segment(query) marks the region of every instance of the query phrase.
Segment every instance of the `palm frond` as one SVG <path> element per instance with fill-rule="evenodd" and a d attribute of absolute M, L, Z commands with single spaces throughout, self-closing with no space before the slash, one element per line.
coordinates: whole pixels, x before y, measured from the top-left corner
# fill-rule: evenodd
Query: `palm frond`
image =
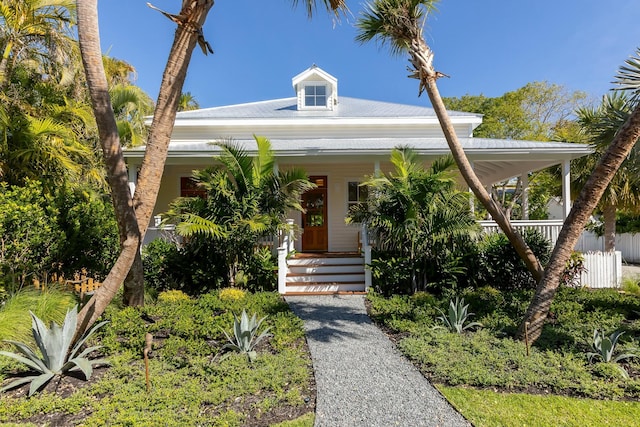
<path fill-rule="evenodd" d="M 632 56 L 625 61 L 625 65 L 621 66 L 615 78 L 613 83 L 619 86 L 619 89 L 630 92 L 632 97 L 636 102 L 640 101 L 640 47 L 635 51 L 635 56 Z"/>

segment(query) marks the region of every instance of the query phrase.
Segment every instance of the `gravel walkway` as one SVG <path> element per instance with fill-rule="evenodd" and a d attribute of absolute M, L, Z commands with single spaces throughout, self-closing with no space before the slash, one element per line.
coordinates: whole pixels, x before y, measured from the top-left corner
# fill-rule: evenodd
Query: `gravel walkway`
<path fill-rule="evenodd" d="M 365 426 L 369 427 L 415 426 L 470 427 L 469 423 L 457 412 L 450 405 L 410 362 L 400 355 L 391 342 L 371 321 L 366 313 L 363 296 L 311 296 L 307 297 L 285 297 L 291 308 L 303 321 L 314 366 L 317 389 L 316 427 Z"/>

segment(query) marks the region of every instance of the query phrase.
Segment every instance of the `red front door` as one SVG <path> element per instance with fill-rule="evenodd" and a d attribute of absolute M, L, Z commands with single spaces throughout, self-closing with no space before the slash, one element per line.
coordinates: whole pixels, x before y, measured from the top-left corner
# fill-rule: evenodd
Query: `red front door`
<path fill-rule="evenodd" d="M 315 183 L 318 187 L 303 194 L 302 198 L 303 206 L 307 212 L 302 214 L 302 225 L 303 229 L 302 240 L 302 252 L 326 252 L 328 248 L 327 204 L 327 176 L 312 176 L 308 179 Z"/>

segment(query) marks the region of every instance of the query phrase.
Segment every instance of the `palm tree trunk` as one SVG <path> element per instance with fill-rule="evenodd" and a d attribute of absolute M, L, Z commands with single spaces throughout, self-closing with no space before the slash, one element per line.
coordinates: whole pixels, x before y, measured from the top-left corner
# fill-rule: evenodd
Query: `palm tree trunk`
<path fill-rule="evenodd" d="M 188 25 L 178 25 L 163 77 L 149 134 L 145 154 L 138 177 L 134 198 L 134 203 L 142 237 L 146 233 L 156 201 L 176 115 L 190 59 L 198 38 L 197 30 L 201 28 L 205 21 L 209 11 L 214 4 L 214 0 L 183 0 L 180 15 L 187 17 Z"/>
<path fill-rule="evenodd" d="M 458 139 L 439 92 L 436 82 L 438 77 L 432 65 L 433 55 L 430 49 L 421 37 L 413 41 L 410 47 L 411 62 L 415 69 L 421 85 L 425 88 L 437 116 L 453 157 L 463 178 L 469 187 L 507 237 L 518 254 L 524 262 L 537 283 L 543 276 L 544 271 L 538 259 L 505 215 L 503 211 L 490 196 L 475 173 Z"/>
<path fill-rule="evenodd" d="M 126 214 L 125 226 L 127 238 L 123 241 L 121 254 L 102 286 L 80 312 L 78 331 L 87 329 L 99 318 L 113 298 L 139 253 L 140 244 L 148 226 L 157 197 L 177 107 L 191 54 L 199 36 L 198 32 L 205 20 L 208 12 L 213 5 L 213 0 L 183 0 L 180 15 L 186 17 L 186 24 L 178 26 L 163 78 L 139 178 L 132 205 L 123 206 L 125 198 L 131 204 L 126 166 L 122 154 L 103 69 L 98 33 L 97 0 L 83 0 L 77 2 L 78 30 L 83 60 L 99 130 L 116 210 Z"/>
<path fill-rule="evenodd" d="M 518 337 L 523 340 L 527 328 L 529 342 L 533 342 L 539 338 L 550 307 L 560 282 L 561 274 L 589 218 L 618 169 L 640 137 L 640 105 L 638 105 L 621 128 L 597 165 L 576 200 L 563 226 L 542 279 L 538 284 L 536 291 L 518 331 Z"/>
<path fill-rule="evenodd" d="M 117 291 L 130 269 L 140 245 L 141 238 L 129 188 L 127 169 L 122 152 L 116 123 L 108 91 L 108 86 L 103 67 L 98 28 L 97 0 L 77 1 L 78 27 L 79 42 L 93 109 L 97 125 L 117 220 L 121 237 L 121 254 L 99 290 L 79 313 L 78 331 L 85 327 L 89 327 L 102 313 Z"/>
<path fill-rule="evenodd" d="M 604 231 L 604 251 L 615 251 L 616 227 L 616 206 L 608 202 L 603 209 Z"/>

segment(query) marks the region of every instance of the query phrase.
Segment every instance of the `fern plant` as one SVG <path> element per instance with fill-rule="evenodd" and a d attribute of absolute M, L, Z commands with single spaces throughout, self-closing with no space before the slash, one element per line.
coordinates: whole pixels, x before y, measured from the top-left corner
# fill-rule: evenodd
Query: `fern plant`
<path fill-rule="evenodd" d="M 234 335 L 233 339 L 226 331 L 223 331 L 226 337 L 229 342 L 222 347 L 223 351 L 228 349 L 242 353 L 246 355 L 249 362 L 252 363 L 255 359 L 257 355 L 255 348 L 264 338 L 271 336 L 268 332 L 270 328 L 268 327 L 258 335 L 258 330 L 263 322 L 266 318 L 266 316 L 258 321 L 255 312 L 250 319 L 245 310 L 243 309 L 240 319 L 234 314 L 234 322 L 233 329 Z"/>
<path fill-rule="evenodd" d="M 591 346 L 594 351 L 587 353 L 588 360 L 592 363 L 598 359 L 607 363 L 617 363 L 633 357 L 640 357 L 636 354 L 631 352 L 616 355 L 616 349 L 620 336 L 623 335 L 624 331 L 615 331 L 607 337 L 604 332 L 594 328 L 593 338 Z M 625 378 L 628 378 L 628 373 L 622 367 L 618 366 L 618 367 Z"/>
<path fill-rule="evenodd" d="M 468 312 L 468 304 L 465 305 L 464 299 L 456 297 L 455 302 L 451 299 L 449 306 L 448 313 L 446 314 L 438 308 L 438 311 L 442 314 L 436 318 L 444 324 L 436 326 L 436 328 L 444 328 L 452 332 L 455 332 L 459 334 L 468 329 L 476 327 L 482 327 L 482 324 L 478 322 L 474 322 L 466 323 L 469 317 L 474 314 Z"/>
<path fill-rule="evenodd" d="M 29 367 L 40 374 L 18 379 L 0 389 L 0 393 L 30 382 L 29 396 L 31 396 L 56 376 L 60 376 L 72 371 L 81 371 L 87 380 L 91 377 L 94 365 L 108 364 L 107 360 L 101 359 L 89 360 L 86 356 L 102 346 L 93 346 L 80 351 L 82 346 L 93 333 L 108 322 L 98 323 L 88 330 L 74 343 L 73 338 L 75 334 L 77 323 L 77 305 L 68 311 L 61 326 L 51 321 L 51 328 L 47 328 L 43 321 L 30 311 L 32 322 L 32 332 L 38 348 L 39 352 L 34 350 L 26 344 L 16 341 L 4 340 L 16 347 L 20 354 L 0 350 L 0 355 L 12 358 Z"/>

